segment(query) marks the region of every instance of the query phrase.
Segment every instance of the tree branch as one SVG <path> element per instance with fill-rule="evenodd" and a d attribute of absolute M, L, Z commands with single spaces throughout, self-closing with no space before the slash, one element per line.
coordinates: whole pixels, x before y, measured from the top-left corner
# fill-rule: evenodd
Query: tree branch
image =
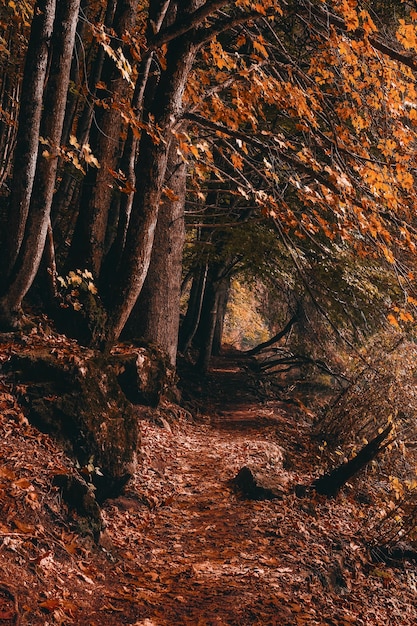
<path fill-rule="evenodd" d="M 193 29 L 197 28 L 209 16 L 227 4 L 227 0 L 212 0 L 207 2 L 198 9 L 197 9 L 184 20 L 180 24 L 176 23 L 157 33 L 150 42 L 149 49 L 155 50 Z"/>
<path fill-rule="evenodd" d="M 339 466 L 328 474 L 326 474 L 313 482 L 313 487 L 317 493 L 331 497 L 335 496 L 341 487 L 352 477 L 357 473 L 377 455 L 382 450 L 388 445 L 389 441 L 383 444 L 384 440 L 388 437 L 393 427 L 390 423 L 386 428 L 366 445 L 350 460 Z"/>
<path fill-rule="evenodd" d="M 282 330 L 274 336 L 268 340 L 264 342 L 245 352 L 246 355 L 251 356 L 257 354 L 266 348 L 272 345 L 277 342 L 287 334 L 295 323 L 299 320 L 299 312 L 297 311 L 290 319 Z"/>
<path fill-rule="evenodd" d="M 397 61 L 411 68 L 412 70 L 417 71 L 417 54 L 413 52 L 407 52 L 404 50 L 396 50 L 387 43 L 378 35 L 367 35 L 363 28 L 359 28 L 349 31 L 346 24 L 343 19 L 310 2 L 307 10 L 323 21 L 326 25 L 331 24 L 348 35 L 358 40 L 367 38 L 372 47 L 381 52 L 392 59 Z"/>

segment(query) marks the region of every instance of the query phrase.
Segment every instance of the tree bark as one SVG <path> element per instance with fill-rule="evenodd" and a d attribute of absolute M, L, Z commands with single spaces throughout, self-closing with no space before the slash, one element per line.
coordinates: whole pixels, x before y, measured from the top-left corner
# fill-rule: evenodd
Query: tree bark
<path fill-rule="evenodd" d="M 150 265 L 144 285 L 127 326 L 128 334 L 137 337 L 142 337 L 145 341 L 155 345 L 167 355 L 172 366 L 175 367 L 177 354 L 183 245 L 185 233 L 184 226 L 184 208 L 186 185 L 186 164 L 177 153 L 176 143 L 172 142 L 168 161 L 166 185 L 175 196 L 174 200 L 164 199 L 160 207 Z"/>
<path fill-rule="evenodd" d="M 0 300 L 0 309 L 9 319 L 13 318 L 20 309 L 22 301 L 33 281 L 39 266 L 44 248 L 49 221 L 58 161 L 58 151 L 62 132 L 69 78 L 80 0 L 60 1 L 54 26 L 51 64 L 45 98 L 45 109 L 41 125 L 42 135 L 47 139 L 49 146 L 48 155 L 39 155 L 36 169 L 35 182 L 31 196 L 28 216 L 24 223 L 25 229 L 24 238 L 7 289 Z M 54 103 L 54 109 L 51 113 L 46 108 L 50 103 Z"/>
<path fill-rule="evenodd" d="M 221 353 L 222 342 L 224 323 L 229 298 L 230 286 L 230 276 L 227 276 L 220 282 L 218 290 L 219 294 L 217 313 L 211 354 L 215 356 Z"/>
<path fill-rule="evenodd" d="M 187 352 L 191 345 L 198 327 L 200 320 L 206 284 L 208 269 L 208 262 L 199 269 L 198 274 L 193 279 L 191 287 L 187 310 L 186 314 L 180 328 L 179 337 L 179 349 L 184 354 Z"/>
<path fill-rule="evenodd" d="M 114 184 L 112 172 L 116 169 L 117 160 L 120 155 L 120 141 L 122 125 L 122 118 L 119 109 L 112 105 L 117 102 L 122 102 L 128 97 L 130 86 L 126 79 L 122 77 L 112 58 L 106 58 L 101 81 L 106 83 L 106 91 L 102 92 L 106 102 L 106 109 L 98 105 L 95 112 L 96 122 L 90 135 L 90 146 L 94 154 L 100 155 L 100 168 L 89 167 L 83 182 L 80 203 L 80 210 L 67 263 L 67 269 L 88 268 L 96 278 L 99 276 L 105 251 L 105 244 L 109 213 Z M 114 18 L 113 28 L 119 39 L 133 27 L 137 4 L 134 0 L 119 0 Z"/>
<path fill-rule="evenodd" d="M 211 357 L 216 324 L 218 312 L 220 294 L 214 283 L 210 281 L 206 284 L 205 302 L 202 306 L 206 309 L 202 314 L 200 321 L 200 335 L 199 356 L 197 362 L 197 369 L 204 374 L 208 372 Z"/>
<path fill-rule="evenodd" d="M 121 194 L 120 200 L 118 204 L 118 215 L 117 232 L 104 261 L 103 274 L 107 275 L 106 268 L 118 266 L 124 249 L 134 196 L 134 190 L 136 182 L 135 169 L 136 155 L 139 143 L 137 133 L 133 130 L 131 125 L 128 126 L 127 137 L 123 149 L 123 153 L 120 162 L 120 169 L 126 178 L 127 191 Z M 141 64 L 132 101 L 132 109 L 135 113 L 138 119 L 142 120 L 143 114 L 145 88 L 149 78 L 149 74 L 153 59 L 153 53 L 149 53 Z"/>
<path fill-rule="evenodd" d="M 229 257 L 223 261 L 214 263 L 209 267 L 199 323 L 194 339 L 194 343 L 199 350 L 199 355 L 197 363 L 197 368 L 205 374 L 208 370 L 210 359 L 213 353 L 217 354 L 220 352 L 221 340 L 221 336 L 228 295 L 228 290 L 230 283 L 230 268 L 234 266 Z M 220 240 L 218 249 L 222 250 L 222 243 Z M 217 342 L 215 346 L 215 337 Z"/>
<path fill-rule="evenodd" d="M 77 219 L 78 211 L 74 209 L 68 218 L 68 209 L 75 205 L 80 195 L 81 181 L 74 174 L 71 168 L 64 170 L 62 180 L 54 197 L 52 212 L 52 223 L 55 235 L 57 238 L 57 231 L 61 231 L 60 236 L 61 244 L 66 240 L 66 233 L 72 232 Z M 98 49 L 95 56 L 90 73 L 83 78 L 88 82 L 88 91 L 89 97 L 85 103 L 84 108 L 77 123 L 77 140 L 80 145 L 88 143 L 91 126 L 95 110 L 93 103 L 97 93 L 97 85 L 101 79 L 106 52 L 102 46 L 98 45 Z M 104 25 L 108 29 L 112 27 L 117 0 L 108 0 L 103 21 Z M 64 141 L 68 131 L 69 119 L 66 127 L 64 119 L 63 137 Z M 83 62 L 87 64 L 87 58 Z"/>
<path fill-rule="evenodd" d="M 36 168 L 39 142 L 39 134 L 42 114 L 44 89 L 48 63 L 50 44 L 54 21 L 56 4 L 56 0 L 37 0 L 34 9 L 34 14 L 26 57 L 22 86 L 12 183 L 12 190 L 8 223 L 8 236 L 4 244 L 0 261 L 0 279 L 3 284 L 0 287 L 0 294 L 4 295 L 11 272 L 18 256 L 25 232 Z"/>
<path fill-rule="evenodd" d="M 166 57 L 167 66 L 161 77 L 150 106 L 148 119 L 153 128 L 143 133 L 140 141 L 139 154 L 135 169 L 136 179 L 140 181 L 134 199 L 126 238 L 126 242 L 120 264 L 112 281 L 112 299 L 108 300 L 109 314 L 106 343 L 108 347 L 118 339 L 142 289 L 150 263 L 156 226 L 173 130 L 179 122 L 182 110 L 182 98 L 197 50 L 190 32 L 169 44 Z M 188 12 L 194 9 L 195 4 L 193 0 L 179 10 L 179 20 Z"/>

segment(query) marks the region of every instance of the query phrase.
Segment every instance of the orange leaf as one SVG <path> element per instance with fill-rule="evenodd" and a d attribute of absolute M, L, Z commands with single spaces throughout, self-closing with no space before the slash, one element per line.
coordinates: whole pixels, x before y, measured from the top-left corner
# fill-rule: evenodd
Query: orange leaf
<path fill-rule="evenodd" d="M 400 314 L 400 319 L 403 321 L 408 322 L 412 322 L 414 319 L 411 313 L 406 311 L 401 311 Z"/>
<path fill-rule="evenodd" d="M 400 328 L 397 318 L 392 314 L 389 314 L 387 317 L 387 318 L 391 325 L 397 328 Z"/>
<path fill-rule="evenodd" d="M 30 486 L 31 488 L 31 482 L 26 478 L 22 478 L 13 482 L 13 485 L 19 488 L 20 489 L 28 489 Z"/>
<path fill-rule="evenodd" d="M 13 522 L 16 527 L 21 533 L 28 534 L 34 533 L 35 529 L 34 525 L 27 524 L 18 520 L 19 519 L 14 519 Z"/>
<path fill-rule="evenodd" d="M 61 606 L 61 602 L 59 599 L 55 599 L 51 598 L 42 602 L 38 605 L 42 608 L 50 612 L 54 611 Z"/>

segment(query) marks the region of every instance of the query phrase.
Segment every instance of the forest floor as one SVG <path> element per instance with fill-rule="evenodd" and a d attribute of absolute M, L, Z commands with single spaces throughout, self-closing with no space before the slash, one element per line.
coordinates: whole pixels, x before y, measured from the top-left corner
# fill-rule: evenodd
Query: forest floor
<path fill-rule="evenodd" d="M 391 565 L 371 559 L 368 543 L 378 537 L 382 505 L 378 499 L 378 477 L 368 473 L 353 480 L 332 500 L 311 492 L 297 498 L 295 485 L 308 485 L 323 472 L 323 454 L 318 441 L 312 437 L 313 412 L 300 405 L 262 397 L 259 385 L 242 356 L 235 353 L 216 358 L 208 375 L 200 380 L 189 372 L 182 382 L 184 400 L 193 413 L 169 407 L 141 418 L 142 447 L 137 473 L 123 495 L 102 505 L 106 528 L 98 545 L 75 530 L 74 523 L 51 480 L 52 473 L 70 467 L 72 461 L 48 435 L 39 432 L 28 423 L 6 381 L 0 382 L 0 625 L 140 626 L 301 625 L 417 625 L 417 565 L 406 561 Z M 233 490 L 230 481 L 247 464 L 277 479 L 282 493 L 276 500 L 248 501 Z M 0 362 L 20 346 L 13 340 L 0 346 Z"/>

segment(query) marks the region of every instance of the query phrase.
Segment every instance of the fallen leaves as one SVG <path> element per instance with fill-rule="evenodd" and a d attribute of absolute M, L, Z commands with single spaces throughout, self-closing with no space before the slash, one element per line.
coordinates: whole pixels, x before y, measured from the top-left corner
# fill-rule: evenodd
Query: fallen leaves
<path fill-rule="evenodd" d="M 310 483 L 322 458 L 309 436 L 313 416 L 297 408 L 273 402 L 257 405 L 235 370 L 232 386 L 240 385 L 239 408 L 225 382 L 229 373 L 223 362 L 222 382 L 212 388 L 207 380 L 210 402 L 200 422 L 185 417 L 160 421 L 161 427 L 145 417 L 140 420 L 142 447 L 137 472 L 124 497 L 109 500 L 102 508 L 106 529 L 101 548 L 94 546 L 89 537 L 76 532 L 50 480 L 57 467 L 67 472 L 72 464 L 57 444 L 28 425 L 19 426 L 11 412 L 20 410 L 10 390 L 0 387 L 0 436 L 4 435 L 0 458 L 0 578 L 19 581 L 18 594 L 0 589 L 0 623 L 13 624 L 17 615 L 32 626 L 82 624 L 119 626 L 122 622 L 131 626 L 210 625 L 287 624 L 294 626 L 380 626 L 392 620 L 405 626 L 415 625 L 415 601 L 417 568 L 408 564 L 400 571 L 370 561 L 366 546 L 367 532 L 375 511 L 371 500 L 359 505 L 351 496 L 356 486 L 349 486 L 332 502 L 319 496 L 294 497 L 293 485 Z M 253 502 L 237 497 L 228 484 L 239 468 L 249 463 L 276 477 L 285 488 L 282 500 Z M 60 339 L 54 348 L 77 354 Z M 31 506 L 30 494 L 36 494 L 37 510 Z"/>

